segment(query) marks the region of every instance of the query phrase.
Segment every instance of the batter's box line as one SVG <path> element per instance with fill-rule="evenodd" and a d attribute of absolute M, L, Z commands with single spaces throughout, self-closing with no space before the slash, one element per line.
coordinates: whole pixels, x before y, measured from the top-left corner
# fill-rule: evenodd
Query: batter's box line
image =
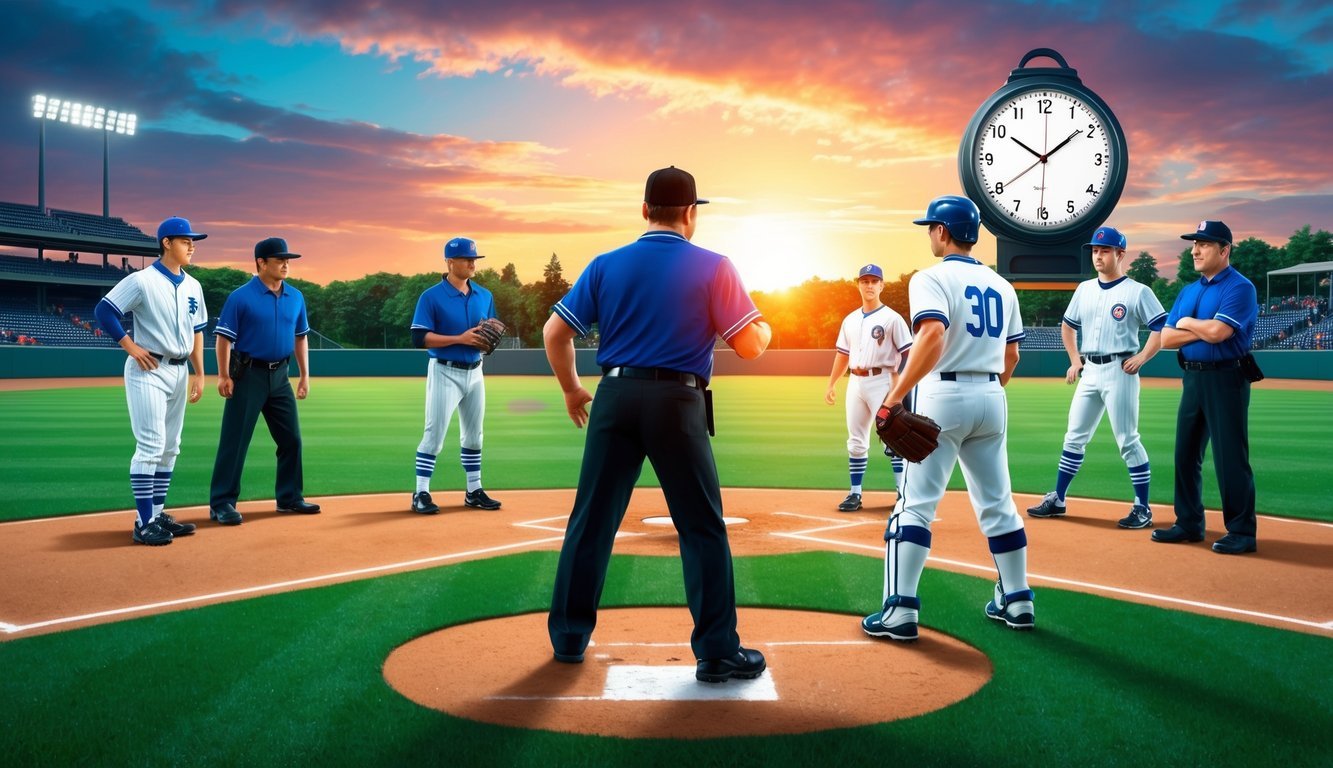
<path fill-rule="evenodd" d="M 1303 626 L 1328 631 L 1333 629 L 1333 622 L 1320 622 L 1260 612 L 1117 587 L 1039 574 L 1029 572 L 1029 579 L 1083 588 L 1091 591 L 1137 597 L 1146 600 L 1205 609 L 1223 613 L 1264 619 Z M 882 554 L 884 550 L 883 546 L 873 546 L 797 534 L 778 534 L 772 535 L 781 536 L 844 548 L 851 548 L 867 550 Z M 929 563 L 940 563 L 991 574 L 995 574 L 994 565 L 984 565 L 942 558 L 932 555 L 927 558 Z"/>
<path fill-rule="evenodd" d="M 19 625 L 16 625 L 4 622 L 0 622 L 0 630 L 7 634 L 12 634 L 20 630 Z"/>
<path fill-rule="evenodd" d="M 358 569 L 230 590 L 214 593 L 108 610 L 75 616 L 58 618 L 25 625 L 1 625 L 6 633 L 10 634 L 58 625 L 111 617 L 220 599 L 280 590 L 344 578 L 398 570 L 466 557 L 483 555 L 562 541 L 563 537 L 546 538 L 399 562 L 366 567 Z"/>
<path fill-rule="evenodd" d="M 521 527 L 536 530 L 549 531 L 561 534 L 561 541 L 566 530 L 566 526 L 556 527 L 540 524 L 557 520 L 568 520 L 568 515 L 557 516 L 521 522 L 513 523 L 514 527 Z M 647 535 L 640 532 L 617 531 L 616 538 L 642 536 Z"/>

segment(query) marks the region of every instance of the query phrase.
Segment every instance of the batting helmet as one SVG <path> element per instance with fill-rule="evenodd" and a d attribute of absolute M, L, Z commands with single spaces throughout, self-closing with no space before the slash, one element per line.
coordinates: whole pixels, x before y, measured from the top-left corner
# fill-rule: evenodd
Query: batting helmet
<path fill-rule="evenodd" d="M 919 225 L 939 224 L 943 225 L 955 241 L 968 244 L 977 243 L 980 224 L 979 208 L 968 197 L 955 195 L 946 195 L 938 197 L 931 201 L 923 218 L 917 219 L 912 222 Z"/>

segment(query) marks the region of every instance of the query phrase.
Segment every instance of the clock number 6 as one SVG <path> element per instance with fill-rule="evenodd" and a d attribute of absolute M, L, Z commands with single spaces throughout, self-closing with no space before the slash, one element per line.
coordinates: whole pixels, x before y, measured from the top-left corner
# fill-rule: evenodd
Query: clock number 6
<path fill-rule="evenodd" d="M 1000 337 L 1004 326 L 1002 301 L 999 293 L 992 288 L 987 288 L 983 291 L 975 286 L 967 286 L 964 292 L 964 297 L 972 302 L 970 309 L 978 321 L 975 325 L 970 321 L 964 326 L 969 334 L 978 338 L 985 336 L 996 338 Z"/>

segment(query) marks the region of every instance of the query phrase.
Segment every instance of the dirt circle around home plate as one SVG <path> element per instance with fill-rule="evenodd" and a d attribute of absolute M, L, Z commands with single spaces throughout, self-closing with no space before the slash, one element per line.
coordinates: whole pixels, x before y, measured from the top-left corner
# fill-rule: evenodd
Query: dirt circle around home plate
<path fill-rule="evenodd" d="M 544 611 L 450 626 L 412 640 L 392 651 L 384 664 L 383 676 L 394 689 L 419 705 L 471 720 L 514 727 L 614 737 L 694 739 L 804 733 L 869 725 L 917 716 L 947 707 L 975 693 L 992 678 L 993 666 L 981 651 L 953 637 L 923 627 L 919 642 L 908 644 L 868 637 L 861 631 L 858 617 L 827 612 L 741 607 L 737 613 L 743 645 L 763 651 L 769 668 L 758 678 L 714 684 L 696 682 L 689 640 L 693 622 L 684 606 L 604 609 L 582 664 L 563 664 L 552 659 Z"/>

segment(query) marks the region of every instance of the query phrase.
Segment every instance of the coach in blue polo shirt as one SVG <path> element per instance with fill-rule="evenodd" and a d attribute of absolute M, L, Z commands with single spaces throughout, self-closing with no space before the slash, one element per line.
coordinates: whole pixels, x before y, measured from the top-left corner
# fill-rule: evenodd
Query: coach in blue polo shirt
<path fill-rule="evenodd" d="M 320 512 L 320 506 L 304 501 L 302 451 L 296 400 L 306 398 L 309 387 L 308 321 L 305 300 L 300 291 L 285 283 L 291 260 L 301 255 L 289 252 L 285 239 L 274 237 L 259 242 L 254 249 L 256 276 L 228 296 L 215 329 L 219 392 L 225 400 L 220 439 L 210 488 L 210 519 L 224 525 L 239 525 L 243 519 L 236 509 L 244 463 L 258 417 L 262 413 L 277 447 L 277 470 L 275 496 L 278 512 L 312 514 Z M 300 377 L 294 394 L 289 379 L 289 363 L 295 355 Z"/>
<path fill-rule="evenodd" d="M 1193 241 L 1192 259 L 1201 279 L 1185 287 L 1175 300 L 1161 335 L 1164 349 L 1176 349 L 1183 372 L 1183 389 L 1178 413 L 1175 452 L 1175 525 L 1151 534 L 1154 541 L 1169 543 L 1204 541 L 1205 524 L 1201 471 L 1205 449 L 1210 443 L 1220 490 L 1226 535 L 1213 544 L 1213 551 L 1224 554 L 1241 554 L 1256 551 L 1255 484 L 1249 459 L 1248 428 L 1250 346 L 1258 311 L 1255 285 L 1231 266 L 1232 232 L 1222 221 L 1201 221 L 1193 234 L 1182 235 L 1182 239 Z"/>
<path fill-rule="evenodd" d="M 750 299 L 733 264 L 724 257 L 691 244 L 700 204 L 692 175 L 673 167 L 656 171 L 648 177 L 642 211 L 649 230 L 635 242 L 595 258 L 560 302 L 543 329 L 547 356 L 562 389 L 568 414 L 577 427 L 588 426 L 579 484 L 558 564 L 548 628 L 557 661 L 580 663 L 593 630 L 614 539 L 646 457 L 653 465 L 678 533 L 687 601 L 695 623 L 691 643 L 697 662 L 696 679 L 707 682 L 758 677 L 767 666 L 762 653 L 739 646 L 732 565 L 716 468 L 709 440 L 711 423 L 706 386 L 712 374 L 714 339 L 719 336 L 745 359 L 757 358 L 767 347 L 772 333 Z M 592 396 L 579 384 L 572 338 L 589 334 L 595 323 L 600 331 L 597 360 L 604 373 L 590 417 L 587 408 Z"/>

